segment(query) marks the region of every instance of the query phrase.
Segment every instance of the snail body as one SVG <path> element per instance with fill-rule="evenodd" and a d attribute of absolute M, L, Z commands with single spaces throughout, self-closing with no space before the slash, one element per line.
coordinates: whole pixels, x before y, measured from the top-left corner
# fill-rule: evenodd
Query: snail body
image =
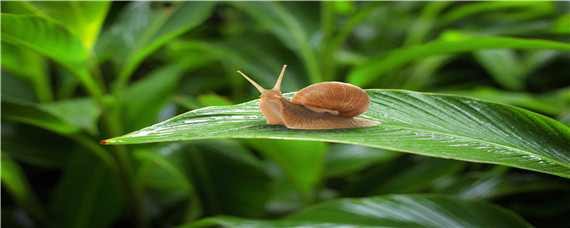
<path fill-rule="evenodd" d="M 268 124 L 279 125 L 284 125 L 288 128 L 297 129 L 328 129 L 351 128 L 375 126 L 381 123 L 376 121 L 353 118 L 363 113 L 368 109 L 370 102 L 369 97 L 365 91 L 358 87 L 346 83 L 338 82 L 326 82 L 314 84 L 304 88 L 296 93 L 291 100 L 287 100 L 282 94 L 280 90 L 281 83 L 286 66 L 284 65 L 280 75 L 273 89 L 268 90 L 263 88 L 256 83 L 240 71 L 237 71 L 254 85 L 261 93 L 259 107 L 266 119 Z"/>

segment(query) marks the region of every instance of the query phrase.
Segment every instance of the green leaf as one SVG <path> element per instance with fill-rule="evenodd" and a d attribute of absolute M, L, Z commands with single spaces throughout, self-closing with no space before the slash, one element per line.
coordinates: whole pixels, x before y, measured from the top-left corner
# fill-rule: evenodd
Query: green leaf
<path fill-rule="evenodd" d="M 121 14 L 119 19 L 108 30 L 104 31 L 97 48 L 97 53 L 104 56 L 111 54 L 118 65 L 120 83 L 125 83 L 134 71 L 146 57 L 170 40 L 199 25 L 209 17 L 216 3 L 214 2 L 176 2 L 163 6 L 149 2 L 131 2 Z"/>
<path fill-rule="evenodd" d="M 324 163 L 324 156 L 327 148 L 327 144 L 323 142 L 293 141 L 273 140 L 267 140 L 258 139 L 254 140 L 248 140 L 247 142 L 255 147 L 254 148 L 266 157 L 271 159 L 281 166 L 286 172 L 288 176 L 296 188 L 306 195 L 309 191 L 314 190 L 321 179 Z"/>
<path fill-rule="evenodd" d="M 86 50 L 91 50 L 95 42 L 100 30 L 111 2 L 101 1 L 55 1 L 51 2 L 35 1 L 26 1 L 30 8 L 35 11 L 40 15 L 62 24 L 72 33 L 81 40 Z"/>
<path fill-rule="evenodd" d="M 524 77 L 526 76 L 520 60 L 514 50 L 508 49 L 497 49 L 493 50 L 482 50 L 474 52 L 474 55 L 477 60 L 495 80 L 497 82 L 506 88 L 512 90 L 523 90 L 525 84 Z"/>
<path fill-rule="evenodd" d="M 34 16 L 22 16 L 6 14 L 1 14 L 2 24 L 2 40 L 16 46 L 29 48 L 54 60 L 76 76 L 93 96 L 100 97 L 102 93 L 101 89 L 97 84 L 90 74 L 87 62 L 88 60 L 88 55 L 80 40 L 65 29 L 59 25 L 43 18 Z"/>
<path fill-rule="evenodd" d="M 9 156 L 2 152 L 1 166 L 0 164 L 2 174 L 1 177 L 3 189 L 5 189 L 12 199 L 18 203 L 22 207 L 27 210 L 33 216 L 45 224 L 42 225 L 46 225 L 47 219 L 45 213 L 38 202 L 27 179 L 24 172 L 18 163 Z"/>
<path fill-rule="evenodd" d="M 2 112 L 3 118 L 5 118 L 39 127 L 55 132 L 62 134 L 69 134 L 78 133 L 80 130 L 80 128 L 53 114 L 47 111 L 43 110 L 38 107 L 34 105 L 10 100 L 4 98 L 2 101 L 2 106 L 3 110 Z"/>
<path fill-rule="evenodd" d="M 553 102 L 547 102 L 532 94 L 533 93 L 522 92 L 502 91 L 487 87 L 482 87 L 470 90 L 454 91 L 441 91 L 442 93 L 466 96 L 488 101 L 505 104 L 516 106 L 548 115 L 555 115 L 564 112 L 565 104 L 561 103 L 551 104 Z M 567 92 L 570 91 L 568 88 Z M 562 101 L 562 99 L 558 100 Z"/>
<path fill-rule="evenodd" d="M 33 88 L 33 85 L 30 84 L 29 80 L 25 80 L 24 78 L 15 76 L 13 73 L 1 69 L 1 90 L 2 100 L 9 99 L 27 102 L 33 103 L 38 101 L 37 96 Z"/>
<path fill-rule="evenodd" d="M 343 195 L 352 196 L 369 196 L 393 193 L 404 193 L 417 192 L 426 189 L 438 179 L 458 172 L 463 167 L 465 163 L 447 159 L 440 159 L 428 157 L 414 156 L 405 156 L 383 163 L 369 169 L 355 177 L 351 178 L 351 181 L 343 191 Z"/>
<path fill-rule="evenodd" d="M 79 99 L 62 100 L 55 102 L 38 104 L 38 108 L 49 113 L 50 113 L 71 124 L 85 130 L 90 133 L 94 135 L 98 133 L 98 120 L 102 112 L 93 99 L 85 98 L 77 98 Z"/>
<path fill-rule="evenodd" d="M 566 34 L 570 34 L 570 13 L 559 17 L 555 22 L 551 30 L 552 32 L 557 33 Z"/>
<path fill-rule="evenodd" d="M 12 123 L 9 121 L 3 121 L 1 130 L 2 152 L 14 158 L 14 159 L 33 166 L 51 168 L 56 168 L 61 167 L 70 153 L 70 150 L 76 146 L 73 142 L 68 140 L 62 136 L 49 131 L 43 130 L 36 127 L 17 123 Z M 30 143 L 30 139 L 33 139 L 33 143 Z"/>
<path fill-rule="evenodd" d="M 329 201 L 300 211 L 281 219 L 273 220 L 260 220 L 223 216 L 218 216 L 201 220 L 197 222 L 184 225 L 185 228 L 211 226 L 218 225 L 228 227 L 532 227 L 525 221 L 521 217 L 510 211 L 495 205 L 480 201 L 468 200 L 458 198 L 426 195 L 391 195 L 379 197 L 356 199 L 342 199 Z"/>
<path fill-rule="evenodd" d="M 175 142 L 175 143 L 158 144 L 157 146 L 138 149 L 134 151 L 134 155 L 142 164 L 138 170 L 137 181 L 137 185 L 145 188 L 147 194 L 156 200 L 158 205 L 154 214 L 156 219 L 156 214 L 163 214 L 166 218 L 171 218 L 177 215 L 185 220 L 183 221 L 195 219 L 201 215 L 202 211 L 202 206 L 195 187 L 191 183 L 187 173 L 186 151 L 182 143 Z M 171 204 L 182 200 L 189 201 L 184 211 L 177 207 L 175 210 L 167 210 Z"/>
<path fill-rule="evenodd" d="M 124 115 L 125 126 L 129 130 L 139 129 L 157 121 L 159 112 L 167 103 L 169 99 L 175 92 L 175 88 L 178 84 L 184 72 L 184 68 L 178 64 L 169 64 L 158 69 L 152 72 L 147 76 L 128 87 L 125 94 L 124 103 L 125 108 Z"/>
<path fill-rule="evenodd" d="M 53 95 L 51 89 L 51 87 L 47 73 L 47 68 L 45 59 L 40 55 L 28 49 L 15 46 L 6 42 L 2 42 L 1 57 L 2 55 L 2 68 L 6 69 L 18 76 L 25 78 L 33 84 L 36 95 L 39 101 L 45 102 L 53 100 Z"/>
<path fill-rule="evenodd" d="M 513 18 L 527 19 L 539 16 L 548 15 L 552 13 L 554 6 L 552 2 L 522 1 L 497 1 L 495 2 L 480 2 L 464 4 L 449 11 L 443 15 L 439 21 L 440 26 L 448 24 L 473 15 L 487 13 L 498 13 L 502 16 L 509 16 Z M 502 12 L 498 10 L 504 10 Z"/>
<path fill-rule="evenodd" d="M 216 140 L 204 140 L 196 141 L 179 148 L 187 155 L 186 166 L 191 177 L 192 183 L 196 188 L 203 203 L 205 213 L 208 215 L 219 214 L 230 214 L 240 216 L 253 216 L 257 217 L 263 215 L 265 208 L 265 204 L 269 194 L 269 179 L 263 169 L 260 161 L 256 158 L 246 149 L 235 141 L 218 139 Z"/>
<path fill-rule="evenodd" d="M 570 50 L 570 45 L 563 43 L 544 40 L 539 40 L 497 37 L 487 37 L 483 38 L 467 38 L 456 40 L 450 40 L 436 41 L 416 46 L 399 49 L 373 57 L 364 63 L 353 69 L 348 76 L 348 83 L 362 87 L 368 85 L 388 71 L 403 66 L 411 61 L 431 56 L 446 54 L 466 52 L 487 49 L 507 49 L 530 50 L 550 49 L 567 51 Z"/>
<path fill-rule="evenodd" d="M 10 119 L 40 127 L 63 134 L 77 133 L 79 130 L 83 129 L 93 134 L 98 134 L 98 129 L 97 124 L 101 111 L 92 99 L 82 98 L 83 99 L 63 100 L 49 103 L 35 104 L 20 102 L 10 99 L 4 99 L 2 105 L 7 109 L 3 114 Z"/>
<path fill-rule="evenodd" d="M 265 138 L 310 140 L 347 143 L 445 158 L 505 165 L 563 176 L 570 177 L 570 129 L 555 120 L 521 109 L 464 97 L 393 90 L 368 90 L 372 102 L 368 110 L 361 117 L 382 122 L 379 126 L 363 128 L 328 130 L 309 130 L 289 129 L 279 125 L 267 125 L 264 117 L 257 107 L 258 100 L 234 106 L 210 107 L 191 111 L 163 122 L 126 135 L 106 140 L 106 144 L 128 144 L 212 138 Z M 285 97 L 292 97 L 291 92 Z"/>
<path fill-rule="evenodd" d="M 116 178 L 112 178 L 113 175 L 101 161 L 91 153 L 84 151 L 76 151 L 69 159 L 64 171 L 64 174 L 55 188 L 52 203 L 55 215 L 62 223 L 62 227 L 109 227 L 121 214 L 121 207 L 123 199 L 120 186 Z"/>
<path fill-rule="evenodd" d="M 244 2 L 232 1 L 230 3 L 247 13 L 254 18 L 267 29 L 273 33 L 283 44 L 295 52 L 304 62 L 307 74 L 313 83 L 321 82 L 323 77 L 320 72 L 317 56 L 313 48 L 310 43 L 311 36 L 305 28 L 306 24 L 315 23 L 310 18 L 315 13 L 306 12 L 306 6 L 298 6 L 298 8 L 293 5 L 294 10 L 298 11 L 296 14 L 286 7 L 283 2 Z"/>

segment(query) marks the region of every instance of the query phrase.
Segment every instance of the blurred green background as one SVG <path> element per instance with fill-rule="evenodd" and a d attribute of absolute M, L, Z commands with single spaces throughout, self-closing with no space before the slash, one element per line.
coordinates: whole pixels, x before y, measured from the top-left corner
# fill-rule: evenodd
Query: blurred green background
<path fill-rule="evenodd" d="M 281 91 L 292 92 L 314 83 L 325 81 L 345 81 L 364 88 L 399 89 L 460 95 L 516 106 L 542 114 L 570 126 L 570 52 L 547 48 L 551 42 L 570 44 L 570 2 L 189 2 L 17 2 L 2 2 L 2 225 L 8 227 L 172 227 L 210 216 L 222 214 L 251 218 L 276 218 L 318 203 L 342 197 L 368 197 L 388 194 L 431 193 L 486 200 L 512 210 L 536 227 L 569 227 L 566 217 L 570 212 L 570 181 L 564 178 L 501 166 L 446 160 L 352 145 L 278 140 L 204 140 L 125 146 L 100 146 L 99 140 L 125 134 L 201 107 L 237 104 L 257 98 L 259 92 L 235 72 L 239 69 L 265 87 L 273 85 L 283 64 L 288 65 Z"/>

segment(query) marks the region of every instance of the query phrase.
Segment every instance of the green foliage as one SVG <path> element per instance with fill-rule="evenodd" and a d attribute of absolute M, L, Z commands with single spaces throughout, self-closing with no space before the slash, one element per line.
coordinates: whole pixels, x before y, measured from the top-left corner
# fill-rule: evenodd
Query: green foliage
<path fill-rule="evenodd" d="M 206 219 L 182 227 L 202 227 L 216 225 L 221 225 L 227 227 L 335 227 L 341 226 L 360 227 L 432 227 L 436 226 L 451 227 L 530 227 L 532 226 L 516 215 L 495 206 L 476 201 L 434 196 L 392 195 L 380 197 L 353 199 L 344 199 L 334 200 L 300 211 L 278 220 L 268 221 L 221 216 Z"/>
<path fill-rule="evenodd" d="M 31 2 L 9 1 L 1 4 L 2 126 L 2 225 L 8 227 L 199 227 L 207 226 L 248 227 L 328 227 L 332 226 L 457 227 L 569 227 L 570 195 L 570 72 L 568 66 L 570 47 L 567 2 L 152 2 Z M 241 70 L 265 87 L 273 85 L 283 64 L 289 65 L 281 88 L 288 98 L 306 85 L 323 81 L 344 81 L 366 88 L 373 103 L 362 117 L 383 123 L 370 128 L 310 131 L 267 125 L 257 106 L 259 93 L 234 71 Z"/>

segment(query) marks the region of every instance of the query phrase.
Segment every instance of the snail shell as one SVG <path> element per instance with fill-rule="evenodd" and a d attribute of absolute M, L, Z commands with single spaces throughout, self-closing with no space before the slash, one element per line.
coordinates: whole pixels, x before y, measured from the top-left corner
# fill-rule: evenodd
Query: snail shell
<path fill-rule="evenodd" d="M 368 94 L 360 88 L 346 83 L 338 82 L 328 82 L 318 83 L 307 87 L 296 93 L 290 101 L 284 98 L 280 90 L 280 86 L 286 65 L 284 65 L 281 73 L 273 89 L 264 89 L 240 71 L 237 71 L 254 85 L 261 93 L 259 107 L 266 119 L 268 124 L 280 125 L 284 125 L 288 128 L 299 129 L 328 129 L 351 128 L 375 126 L 381 123 L 376 121 L 354 118 L 367 110 L 370 104 L 370 100 Z"/>
<path fill-rule="evenodd" d="M 308 86 L 299 91 L 292 97 L 291 102 L 303 104 L 307 109 L 318 110 L 331 110 L 329 111 L 325 111 L 335 115 L 339 115 L 349 117 L 354 117 L 360 115 L 366 111 L 370 104 L 370 100 L 368 94 L 362 89 L 356 86 L 347 83 L 337 82 L 323 82 Z"/>

